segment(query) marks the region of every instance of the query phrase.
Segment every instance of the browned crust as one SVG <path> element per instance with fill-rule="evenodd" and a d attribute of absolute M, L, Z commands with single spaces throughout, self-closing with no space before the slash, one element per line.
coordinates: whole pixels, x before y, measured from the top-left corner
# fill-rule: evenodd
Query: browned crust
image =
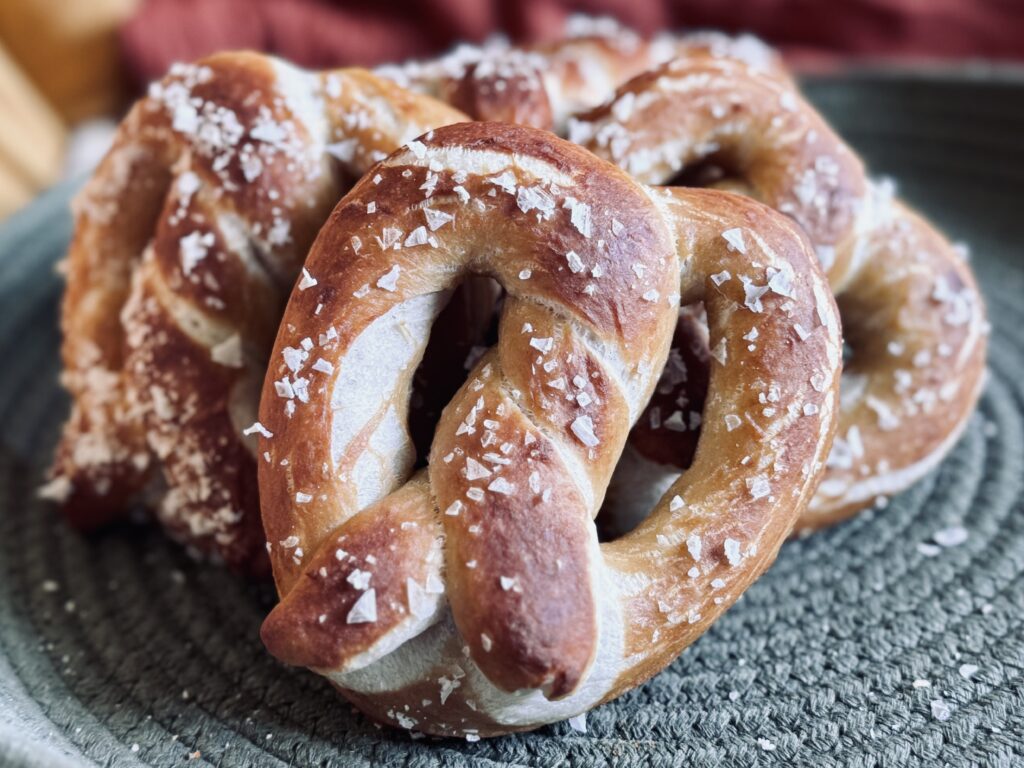
<path fill-rule="evenodd" d="M 739 429 L 711 428 L 697 450 L 697 467 L 681 489 L 714 505 L 716 516 L 696 508 L 681 510 L 666 496 L 648 525 L 600 551 L 615 571 L 648 580 L 627 602 L 627 654 L 638 654 L 607 695 L 615 696 L 659 670 L 707 627 L 770 562 L 812 494 L 833 431 L 840 359 L 835 306 L 806 240 L 789 221 L 761 205 L 726 193 L 676 190 L 649 193 L 607 163 L 546 133 L 522 127 L 468 123 L 436 130 L 371 171 L 339 204 L 311 251 L 306 267 L 318 282 L 313 290 L 293 292 L 271 359 L 259 418 L 272 435 L 260 440 L 269 460 L 260 466 L 261 495 L 275 575 L 284 606 L 266 629 L 272 650 L 289 660 L 343 669 L 373 642 L 385 641 L 395 622 L 327 638 L 310 632 L 312 612 L 341 611 L 349 594 L 309 587 L 310 561 L 294 551 L 318 552 L 359 521 L 366 541 L 380 541 L 388 510 L 422 481 L 416 480 L 362 511 L 356 499 L 362 479 L 352 472 L 387 406 L 405 408 L 406 380 L 383 393 L 380 406 L 333 463 L 331 452 L 333 379 L 354 343 L 374 322 L 407 301 L 449 290 L 467 271 L 489 273 L 509 290 L 498 347 L 480 361 L 442 417 L 431 454 L 426 515 L 438 515 L 445 532 L 445 590 L 461 644 L 485 677 L 501 689 L 540 688 L 553 698 L 570 693 L 583 681 L 596 651 L 597 591 L 591 521 L 629 428 L 630 411 L 606 357 L 590 350 L 595 342 L 632 368 L 664 359 L 676 313 L 677 253 L 683 255 L 683 300 L 704 300 L 712 320 L 712 339 L 730 339 L 730 362 L 713 367 L 711 411 L 721 422 L 725 409 L 764 410 L 759 396 L 782 397 L 789 414 L 754 413 Z M 376 717 L 435 733 L 509 731 L 456 702 L 456 716 L 414 706 L 429 688 L 424 681 L 388 694 L 345 694 Z M 540 163 L 594 213 L 589 239 L 560 204 L 545 222 L 518 205 L 517 187 L 527 186 Z M 793 270 L 790 280 L 751 310 L 744 279 L 767 281 L 765 262 L 736 251 L 721 233 L 741 226 L 758 254 Z M 423 203 L 453 216 L 430 246 L 393 248 L 374 238 L 392 227 L 404 236 L 421 222 Z M 540 385 L 556 374 L 575 381 L 597 406 L 582 412 Z M 288 411 L 273 382 L 299 374 L 311 377 L 309 402 Z M 708 537 L 699 575 L 688 577 L 692 555 L 669 537 L 688 527 Z M 496 189 L 499 170 L 478 173 L 484 154 L 506 157 L 513 189 Z M 697 605 L 702 617 L 666 623 L 660 636 L 650 637 L 653 617 Z M 763 322 L 763 348 L 738 349 L 741 324 Z M 297 366 L 282 353 L 323 335 L 329 327 L 334 340 L 314 345 Z M 570 250 L 586 265 L 602 264 L 600 290 L 585 290 L 593 277 L 565 258 Z M 585 444 L 571 423 L 585 411 L 596 440 Z M 437 159 L 448 148 L 463 149 L 464 169 Z M 320 357 L 332 373 L 315 377 L 308 366 Z M 758 486 L 750 464 L 771 479 L 770 491 Z M 735 279 L 719 285 L 710 275 L 731 268 Z M 729 587 L 717 594 L 711 582 L 724 574 Z M 387 273 L 401 276 L 382 289 L 377 281 Z M 297 610 L 298 631 L 288 633 L 291 610 Z M 824 387 L 811 386 L 812 373 L 822 374 Z M 801 340 L 794 324 L 810 329 Z"/>
<path fill-rule="evenodd" d="M 574 135 L 598 155 L 617 163 L 645 183 L 668 183 L 684 168 L 710 160 L 725 165 L 730 176 L 745 180 L 755 198 L 797 220 L 819 252 L 834 283 L 840 281 L 851 266 L 851 243 L 858 214 L 868 188 L 862 163 L 813 108 L 783 79 L 733 59 L 691 54 L 639 75 L 617 90 L 614 100 L 575 120 Z"/>
<path fill-rule="evenodd" d="M 227 409 L 247 377 L 262 378 L 261 364 L 276 331 L 285 293 L 295 280 L 308 246 L 350 174 L 357 174 L 398 145 L 399 137 L 463 117 L 458 111 L 358 70 L 282 74 L 284 64 L 257 53 L 216 54 L 195 64 L 177 66 L 136 105 L 120 127 L 112 149 L 76 203 L 75 235 L 68 255 L 68 285 L 62 309 L 64 376 L 74 404 L 56 456 L 50 495 L 62 498 L 68 517 L 82 525 L 99 524 L 122 514 L 128 502 L 146 488 L 156 469 L 162 470 L 168 489 L 159 502 L 160 516 L 174 535 L 248 573 L 265 571 L 266 559 L 256 501 L 255 463 Z M 136 305 L 145 309 L 122 317 L 133 279 L 137 286 Z M 212 360 L 214 342 L 229 342 L 226 357 Z M 144 251 L 149 254 L 146 279 L 137 279 Z M 153 386 L 159 385 L 166 397 L 157 402 Z M 323 123 L 329 135 L 312 135 Z"/>
<path fill-rule="evenodd" d="M 789 221 L 761 205 L 725 192 L 668 189 L 681 246 L 694 248 L 693 291 L 682 300 L 701 299 L 707 309 L 712 345 L 727 339 L 725 363 L 712 357 L 705 425 L 693 464 L 672 490 L 686 503 L 671 516 L 661 507 L 632 533 L 605 546 L 607 558 L 625 573 L 633 572 L 654 551 L 663 556 L 662 568 L 646 589 L 627 603 L 627 655 L 638 653 L 641 660 L 624 674 L 614 690 L 623 691 L 647 679 L 707 629 L 771 563 L 816 488 L 834 428 L 839 380 L 837 312 L 830 296 L 823 296 L 824 283 L 803 233 Z M 760 297 L 761 312 L 743 311 L 749 306 L 741 277 L 763 275 L 758 256 L 772 251 L 795 270 L 790 297 L 770 290 Z M 759 471 L 768 484 L 763 494 L 748 483 L 730 482 L 731 476 L 747 467 L 762 467 Z M 701 540 L 699 562 L 689 546 L 667 546 L 663 538 L 681 530 Z M 748 255 L 730 249 L 720 232 L 738 226 L 747 234 Z M 741 337 L 751 324 L 760 330 L 756 348 L 751 350 Z M 700 500 L 711 500 L 724 514 L 710 515 Z M 733 276 L 719 285 L 710 277 L 724 270 Z M 810 331 L 804 340 L 794 331 L 797 325 Z M 810 383 L 816 374 L 824 379 L 820 389 Z M 737 551 L 727 554 L 726 541 L 733 540 Z M 755 249 L 750 241 L 754 234 L 764 246 Z M 734 414 L 741 420 L 735 427 L 726 420 Z M 698 574 L 682 577 L 698 563 Z M 776 439 L 764 437 L 780 430 Z"/>
<path fill-rule="evenodd" d="M 542 82 L 543 73 L 534 61 L 526 57 L 519 58 L 506 56 L 493 61 L 483 61 L 469 65 L 462 77 L 444 85 L 441 96 L 447 102 L 476 120 L 515 123 L 550 129 L 554 120 L 549 96 Z"/>
<path fill-rule="evenodd" d="M 847 341 L 854 350 L 845 390 L 856 402 L 843 408 L 836 447 L 820 492 L 800 523 L 800 528 L 818 528 L 841 521 L 881 497 L 910 486 L 945 451 L 963 428 L 978 399 L 985 355 L 983 303 L 969 267 L 946 239 L 925 221 L 899 205 L 879 223 L 868 221 L 861 211 L 870 201 L 862 163 L 791 85 L 757 72 L 740 62 L 706 60 L 699 56 L 683 59 L 634 79 L 619 91 L 619 102 L 628 94 L 658 94 L 654 101 L 617 124 L 615 103 L 598 109 L 582 121 L 596 130 L 621 129 L 629 145 L 604 143 L 596 136 L 587 145 L 630 168 L 631 159 L 678 140 L 683 148 L 678 158 L 666 156 L 662 165 L 639 174 L 646 179 L 672 166 L 673 159 L 696 162 L 708 155 L 700 149 L 715 141 L 743 190 L 786 213 L 805 227 L 816 246 L 836 249 L 829 273 L 842 311 Z M 693 435 L 662 427 L 652 430 L 649 411 L 634 430 L 632 444 L 651 461 L 683 468 L 689 465 Z M 662 399 L 702 401 L 707 384 L 698 379 L 677 383 Z M 828 178 L 826 198 L 806 204 L 793 194 L 810 178 Z M 697 330 L 679 325 L 685 347 L 704 345 Z M 947 321 L 955 309 L 960 325 Z M 740 163 L 729 152 L 745 157 Z"/>
<path fill-rule="evenodd" d="M 261 626 L 261 638 L 269 651 L 285 663 L 314 668 L 335 669 L 347 659 L 369 651 L 374 643 L 409 616 L 407 601 L 408 580 L 412 579 L 422 586 L 426 584 L 429 568 L 423 554 L 432 548 L 435 540 L 443 535 L 430 503 L 427 482 L 419 481 L 410 484 L 375 507 L 351 519 L 323 542 L 319 549 L 306 562 L 301 578 L 270 614 Z M 348 623 L 347 616 L 367 589 L 374 589 L 376 596 L 376 621 Z M 357 570 L 363 572 L 368 586 L 359 589 L 361 583 Z"/>
<path fill-rule="evenodd" d="M 571 194 L 596 213 L 614 209 L 631 230 L 628 242 L 611 244 L 610 221 L 593 221 L 594 232 L 586 238 L 571 221 L 571 211 L 558 207 L 551 224 L 538 225 L 533 214 L 520 210 L 515 195 L 488 196 L 494 184 L 473 174 L 457 183 L 448 169 L 429 171 L 427 161 L 379 165 L 342 200 L 311 252 L 306 268 L 319 280 L 316 290 L 293 294 L 271 361 L 260 418 L 274 437 L 264 443 L 273 460 L 260 468 L 264 519 L 271 543 L 296 535 L 307 550 L 354 512 L 352 490 L 321 473 L 327 458 L 323 442 L 308 439 L 329 424 L 327 386 L 318 384 L 309 404 L 287 417 L 274 393 L 273 381 L 290 374 L 281 352 L 304 338 L 317 338 L 329 323 L 337 329 L 339 350 L 330 350 L 333 361 L 376 318 L 405 299 L 445 289 L 467 269 L 491 274 L 513 293 L 505 305 L 508 322 L 529 316 L 539 337 L 556 318 L 539 300 L 584 324 L 597 337 L 622 346 L 622 357 L 632 364 L 665 354 L 659 348 L 670 321 L 665 314 L 672 283 L 667 234 L 647 196 L 623 174 L 579 148 L 542 132 L 495 124 L 467 123 L 448 127 L 422 139 L 426 147 L 450 147 L 528 157 L 571 177 Z M 535 514 L 517 521 L 507 499 L 493 493 L 480 507 L 492 534 L 480 537 L 469 531 L 469 517 L 444 519 L 448 543 L 449 597 L 454 615 L 478 663 L 505 688 L 548 687 L 554 697 L 573 689 L 592 659 L 592 646 L 574 645 L 585 633 L 562 631 L 574 624 L 594 627 L 593 601 L 582 599 L 590 587 L 579 586 L 563 595 L 559 583 L 585 582 L 590 509 L 578 502 L 546 511 L 552 537 L 564 546 L 564 578 L 544 582 L 544 571 L 493 573 L 488 568 L 514 564 L 501 558 L 523 557 L 542 521 Z M 431 197 L 436 208 L 456 212 L 455 237 L 428 254 L 406 249 L 382 252 L 372 249 L 373 235 L 389 225 L 407 233 L 423 219 L 419 207 L 427 173 L 437 174 Z M 573 434 L 568 413 L 545 407 L 530 394 L 529 371 L 520 373 L 521 351 L 506 364 L 503 350 L 501 365 L 510 387 L 523 393 L 521 404 L 507 403 L 506 427 L 514 430 L 521 407 L 535 414 L 570 449 L 588 455 Z M 597 416 L 594 423 L 602 444 L 588 470 L 605 483 L 618 453 L 613 436 L 626 428 L 628 418 L 610 397 L 607 427 Z M 436 459 L 431 466 L 432 487 L 441 509 L 466 492 L 461 477 Z M 433 453 L 465 449 L 464 439 L 451 440 L 465 414 L 451 405 L 443 417 Z M 584 262 L 606 264 L 601 290 L 588 295 L 585 277 L 569 271 L 565 254 L 573 248 Z M 411 276 L 394 292 L 376 291 L 358 300 L 352 298 L 363 284 L 371 285 L 394 264 Z M 274 547 L 271 554 L 280 591 L 287 595 L 298 570 L 290 554 Z M 495 207 L 485 216 L 454 203 L 456 185 Z M 517 488 L 527 488 L 531 469 L 513 464 L 501 475 Z M 665 297 L 665 304 L 644 300 L 633 263 L 648 270 L 643 283 Z M 528 596 L 501 585 L 500 574 L 537 586 Z M 364 243 L 361 261 L 339 260 L 355 235 Z M 486 250 L 491 242 L 504 242 L 517 259 L 495 259 Z M 292 500 L 297 490 L 314 496 L 297 520 Z M 495 644 L 506 643 L 507 654 L 483 651 L 480 638 L 485 633 Z M 463 564 L 475 560 L 490 564 L 477 575 Z M 482 614 L 474 606 L 490 603 L 506 609 Z M 485 392 L 469 395 L 462 391 L 467 410 Z M 517 277 L 526 264 L 534 270 L 528 282 Z M 456 571 L 451 551 L 467 554 Z M 286 483 L 274 468 L 287 459 Z M 597 244 L 609 229 L 607 255 Z M 376 211 L 367 214 L 366 200 L 376 200 Z M 527 350 L 530 336 L 516 335 Z M 545 626 L 544 617 L 559 620 Z"/>

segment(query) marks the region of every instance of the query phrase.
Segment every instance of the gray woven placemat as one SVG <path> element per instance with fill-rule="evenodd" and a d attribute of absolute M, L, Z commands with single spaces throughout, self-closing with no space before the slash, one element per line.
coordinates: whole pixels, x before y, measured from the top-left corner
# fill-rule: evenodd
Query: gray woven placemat
<path fill-rule="evenodd" d="M 961 443 L 936 473 L 880 510 L 820 535 L 786 544 L 775 567 L 681 659 L 647 685 L 590 714 L 586 736 L 559 724 L 530 734 L 476 743 L 419 741 L 369 725 L 315 676 L 281 667 L 261 650 L 256 629 L 272 598 L 268 589 L 245 586 L 216 568 L 195 564 L 146 526 L 126 526 L 87 538 L 69 531 L 33 494 L 67 404 L 56 385 L 56 308 L 61 284 L 51 271 L 68 238 L 67 189 L 55 190 L 0 229 L 0 655 L 0 766 L 162 765 L 278 766 L 283 765 L 724 765 L 1020 765 L 1024 759 L 1024 262 L 1020 251 L 1024 236 L 1024 83 L 864 76 L 810 84 L 810 93 L 869 162 L 899 178 L 904 194 L 957 237 L 971 242 L 995 327 L 990 356 L 991 377 L 978 414 Z M 967 541 L 928 555 L 918 546 L 953 524 L 969 530 Z"/>

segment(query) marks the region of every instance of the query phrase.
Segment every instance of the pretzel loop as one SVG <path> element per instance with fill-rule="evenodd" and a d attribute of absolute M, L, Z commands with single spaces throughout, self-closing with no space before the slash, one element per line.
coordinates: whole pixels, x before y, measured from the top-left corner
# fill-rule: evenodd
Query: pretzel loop
<path fill-rule="evenodd" d="M 806 245 L 792 225 L 756 203 L 719 192 L 647 189 L 575 146 L 533 129 L 478 122 L 440 129 L 392 155 L 360 182 L 335 210 L 306 261 L 317 289 L 292 294 L 268 373 L 260 415 L 268 461 L 260 465 L 261 499 L 281 602 L 264 623 L 262 639 L 278 658 L 325 673 L 366 712 L 399 725 L 445 734 L 507 732 L 570 716 L 630 688 L 671 661 L 766 567 L 813 491 L 831 435 L 840 353 L 834 303 Z M 647 400 L 666 353 L 680 297 L 706 300 L 720 360 L 713 369 L 708 425 L 693 469 L 682 477 L 642 528 L 620 541 L 598 546 L 593 521 L 629 429 Z M 410 378 L 426 344 L 426 333 L 449 291 L 468 274 L 489 274 L 508 291 L 498 344 L 483 357 L 441 417 L 426 471 L 408 479 L 413 456 L 404 425 Z M 779 403 L 777 414 L 750 414 L 738 430 L 728 417 L 749 412 L 760 394 Z M 278 395 L 301 378 L 309 400 L 290 410 Z M 751 322 L 763 329 L 764 345 L 750 351 L 738 338 Z M 748 234 L 749 251 L 736 251 L 721 232 L 738 227 Z M 747 280 L 770 286 L 751 300 Z M 798 323 L 810 330 L 802 342 L 793 331 Z"/>
<path fill-rule="evenodd" d="M 843 519 L 880 496 L 903 490 L 930 470 L 950 449 L 973 411 L 983 379 L 986 327 L 983 303 L 970 270 L 953 246 L 925 221 L 892 198 L 891 188 L 868 182 L 861 161 L 784 78 L 774 71 L 761 71 L 739 60 L 690 54 L 622 85 L 614 100 L 573 122 L 570 134 L 600 156 L 612 161 L 647 183 L 661 183 L 708 162 L 722 172 L 729 188 L 742 190 L 796 220 L 809 235 L 843 311 L 845 338 L 853 352 L 844 379 L 843 410 L 827 475 L 801 526 L 818 527 Z M 668 382 L 663 403 L 683 403 L 682 408 L 646 413 L 630 446 L 631 473 L 641 472 L 656 489 L 664 488 L 675 474 L 664 462 L 686 467 L 687 423 L 678 420 L 703 399 L 699 375 Z M 679 326 L 681 345 L 703 344 L 690 325 Z"/>

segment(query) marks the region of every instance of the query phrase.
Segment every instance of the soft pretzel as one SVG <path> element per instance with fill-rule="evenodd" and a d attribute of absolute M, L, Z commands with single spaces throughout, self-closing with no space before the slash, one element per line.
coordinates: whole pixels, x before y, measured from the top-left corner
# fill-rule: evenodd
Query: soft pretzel
<path fill-rule="evenodd" d="M 616 88 L 631 78 L 676 57 L 698 52 L 714 56 L 729 56 L 770 71 L 781 72 L 783 67 L 774 51 L 752 35 L 733 37 L 711 32 L 694 33 L 680 37 L 664 33 L 650 41 L 611 20 L 574 17 L 567 26 L 567 37 L 555 42 L 525 46 L 510 46 L 502 39 L 494 39 L 479 47 L 464 45 L 438 59 L 380 67 L 376 72 L 404 86 L 446 101 L 477 120 L 519 123 L 564 133 L 570 116 L 596 107 L 614 94 Z"/>
<path fill-rule="evenodd" d="M 804 238 L 789 220 L 746 198 L 717 191 L 646 188 L 579 147 L 537 129 L 492 123 L 468 123 L 435 130 L 382 161 L 340 202 L 312 248 L 305 267 L 317 285 L 290 297 L 260 401 L 260 492 L 280 602 L 262 626 L 263 641 L 278 659 L 323 673 L 358 707 L 384 723 L 436 734 L 475 737 L 525 729 L 578 714 L 652 677 L 710 625 L 769 564 L 816 487 L 832 434 L 841 359 L 837 314 L 828 287 Z M 704 429 L 692 468 L 673 485 L 640 528 L 618 541 L 598 546 L 593 521 L 629 429 L 648 399 L 666 355 L 679 304 L 704 299 L 715 350 Z M 414 454 L 404 427 L 410 382 L 434 319 L 452 288 L 469 274 L 489 275 L 507 290 L 498 343 L 481 359 L 440 419 L 426 470 L 409 477 Z M 754 324 L 762 335 L 755 349 L 740 338 Z M 299 379 L 306 382 L 302 402 L 288 395 Z M 778 406 L 770 415 L 757 404 L 766 395 Z M 746 250 L 731 247 L 736 231 L 745 238 Z"/>
<path fill-rule="evenodd" d="M 241 430 L 253 423 L 266 360 L 286 298 L 313 237 L 348 183 L 399 145 L 432 127 L 465 118 L 453 109 L 357 69 L 309 74 L 275 59 L 252 53 L 219 54 L 193 65 L 178 65 L 131 110 L 106 158 L 76 202 L 75 234 L 67 260 L 67 290 L 62 310 L 64 381 L 74 400 L 47 491 L 63 501 L 69 518 L 86 527 L 120 515 L 131 498 L 150 485 L 157 466 L 164 480 L 153 492 L 161 520 L 171 531 L 201 550 L 216 552 L 232 565 L 249 571 L 267 567 L 257 503 L 253 437 L 244 442 Z M 302 276 L 298 288 L 310 286 L 309 276 Z"/>
<path fill-rule="evenodd" d="M 611 160 L 645 183 L 662 183 L 705 162 L 723 168 L 730 189 L 741 189 L 797 221 L 807 232 L 828 274 L 842 313 L 845 339 L 851 354 L 844 377 L 840 422 L 826 477 L 800 525 L 815 528 L 841 520 L 881 496 L 898 492 L 921 478 L 946 454 L 965 426 L 977 400 L 983 380 L 986 325 L 982 300 L 968 265 L 947 240 L 919 216 L 892 199 L 889 188 L 869 183 L 860 160 L 784 78 L 733 59 L 691 55 L 633 79 L 610 103 L 573 122 L 569 135 L 602 157 Z M 651 461 L 664 468 L 659 482 L 655 468 L 634 466 L 656 487 L 664 487 L 674 474 L 665 464 L 685 467 L 687 431 L 701 426 L 685 403 L 703 399 L 700 376 L 677 377 L 666 397 L 644 416 L 631 446 L 640 454 L 629 456 L 632 466 Z M 699 342 L 689 325 L 679 327 L 683 345 Z M 746 337 L 752 347 L 760 344 L 756 327 Z M 682 403 L 675 408 L 664 407 L 675 398 Z"/>

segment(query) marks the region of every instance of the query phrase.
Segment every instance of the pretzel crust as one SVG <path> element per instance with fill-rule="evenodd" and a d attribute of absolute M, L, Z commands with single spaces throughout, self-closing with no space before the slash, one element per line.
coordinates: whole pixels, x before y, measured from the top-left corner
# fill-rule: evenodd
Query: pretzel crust
<path fill-rule="evenodd" d="M 921 478 L 949 451 L 973 412 L 984 379 L 986 323 L 983 302 L 970 269 L 952 245 L 926 221 L 897 201 L 886 185 L 869 183 L 860 160 L 779 72 L 752 68 L 746 62 L 694 53 L 638 77 L 623 86 L 612 101 L 571 123 L 571 136 L 647 183 L 662 183 L 689 167 L 709 160 L 726 168 L 729 188 L 740 189 L 796 220 L 807 232 L 829 277 L 843 316 L 845 337 L 853 353 L 844 381 L 839 429 L 824 482 L 800 523 L 800 528 L 818 528 L 841 521 L 880 498 L 904 489 Z M 645 414 L 631 441 L 633 473 L 640 472 L 656 488 L 664 488 L 678 469 L 687 466 L 686 456 L 700 423 L 686 424 L 687 405 L 681 424 L 664 426 L 679 408 Z M 705 388 L 698 374 L 669 387 L 663 400 L 702 402 Z M 699 335 L 690 324 L 681 324 L 677 336 L 683 347 L 702 346 Z M 645 510 L 626 503 L 613 516 L 635 518 Z M 760 343 L 753 332 L 749 343 Z"/>
<path fill-rule="evenodd" d="M 732 37 L 710 32 L 695 33 L 682 36 L 663 34 L 649 40 L 607 19 L 589 23 L 571 22 L 566 37 L 558 41 L 527 46 L 510 46 L 498 39 L 479 47 L 461 46 L 439 59 L 379 67 L 377 72 L 410 89 L 425 93 L 455 106 L 475 120 L 509 122 L 552 130 L 563 136 L 573 115 L 595 108 L 611 97 L 619 86 L 634 77 L 675 58 L 699 54 L 715 58 L 724 57 L 744 61 L 752 67 L 786 77 L 781 61 L 773 50 L 751 35 Z"/>
<path fill-rule="evenodd" d="M 315 290 L 293 293 L 272 356 L 261 404 L 261 499 L 280 602 L 262 626 L 262 638 L 274 656 L 327 675 L 353 703 L 382 722 L 442 735 L 496 735 L 573 716 L 654 675 L 710 625 L 769 564 L 813 493 L 832 437 L 841 356 L 835 306 L 806 240 L 788 220 L 747 199 L 715 191 L 645 188 L 593 155 L 545 132 L 509 125 L 470 123 L 435 130 L 383 161 L 340 202 L 310 252 L 306 268 L 318 280 Z M 631 425 L 646 402 L 667 352 L 678 304 L 703 298 L 708 308 L 712 341 L 722 347 L 712 369 L 708 419 L 692 469 L 681 477 L 639 530 L 599 547 L 592 522 Z M 404 423 L 409 378 L 446 294 L 461 278 L 489 274 L 508 290 L 499 343 L 480 361 L 441 417 L 426 471 L 408 479 L 412 458 Z M 297 377 L 310 378 L 308 401 L 292 409 L 279 394 Z M 753 352 L 737 341 L 751 321 L 763 327 L 764 343 Z M 738 225 L 750 237 L 746 254 L 734 249 L 721 233 Z M 752 412 L 758 396 L 771 391 L 781 405 L 777 415 Z M 746 285 L 775 278 L 772 290 L 751 301 Z M 737 428 L 726 416 L 750 413 Z M 826 378 L 823 390 L 810 385 L 811 376 Z M 794 325 L 813 329 L 801 342 Z"/>
<path fill-rule="evenodd" d="M 310 74 L 272 58 L 252 53 L 229 53 L 176 67 L 139 102 L 121 125 L 112 149 L 76 201 L 75 234 L 68 255 L 67 289 L 62 308 L 64 382 L 74 401 L 46 491 L 61 502 L 70 521 L 88 528 L 124 514 L 129 501 L 148 489 L 162 523 L 177 537 L 245 572 L 266 572 L 267 564 L 257 502 L 253 439 L 240 434 L 254 419 L 266 359 L 288 291 L 294 283 L 309 244 L 348 182 L 401 143 L 435 125 L 464 119 L 460 112 L 357 69 Z"/>

